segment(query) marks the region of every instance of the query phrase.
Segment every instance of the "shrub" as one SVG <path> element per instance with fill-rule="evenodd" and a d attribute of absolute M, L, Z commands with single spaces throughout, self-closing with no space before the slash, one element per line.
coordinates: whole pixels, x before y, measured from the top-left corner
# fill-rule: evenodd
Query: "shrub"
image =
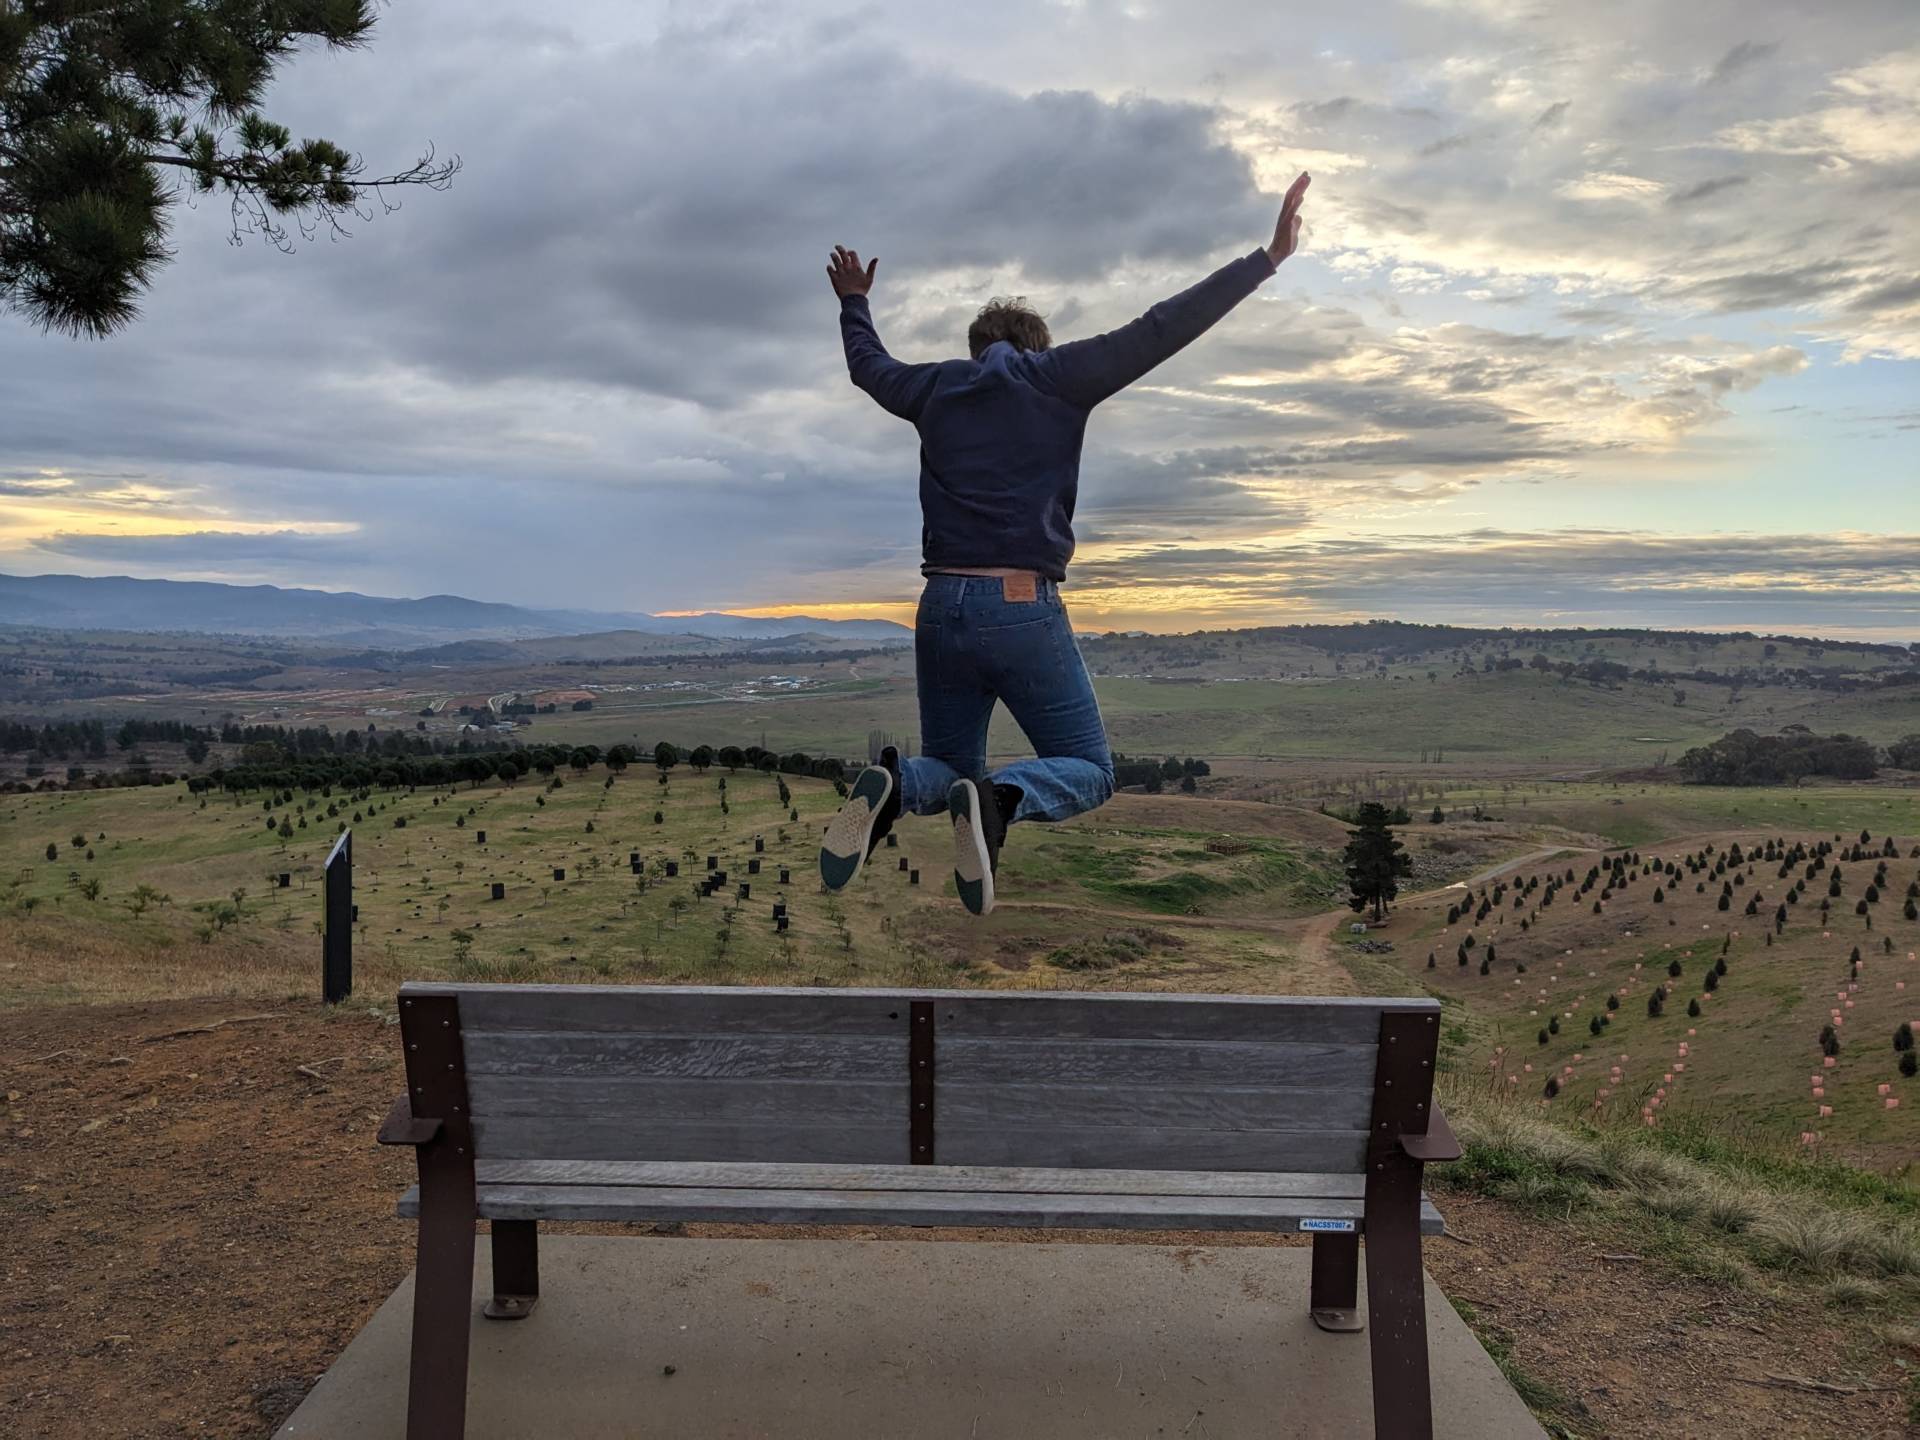
<path fill-rule="evenodd" d="M 1920 1056 L 1910 1050 L 1901 1055 L 1898 1064 L 1899 1073 L 1904 1077 L 1911 1078 L 1920 1073 Z"/>

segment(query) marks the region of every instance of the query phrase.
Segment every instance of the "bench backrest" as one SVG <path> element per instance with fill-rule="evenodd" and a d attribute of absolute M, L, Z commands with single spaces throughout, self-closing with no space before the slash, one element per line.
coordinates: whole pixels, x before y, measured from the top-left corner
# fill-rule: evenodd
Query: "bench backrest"
<path fill-rule="evenodd" d="M 455 996 L 476 1159 L 741 1161 L 900 1164 L 912 1162 L 913 1066 L 927 1058 L 922 1087 L 934 1164 L 1082 1168 L 1358 1172 L 1363 1166 L 1384 1018 L 1425 1057 L 1399 1072 L 1428 1101 L 1439 1010 L 1434 1000 L 1021 992 L 410 984 L 401 996 Z M 932 1032 L 912 1043 L 915 1020 Z"/>

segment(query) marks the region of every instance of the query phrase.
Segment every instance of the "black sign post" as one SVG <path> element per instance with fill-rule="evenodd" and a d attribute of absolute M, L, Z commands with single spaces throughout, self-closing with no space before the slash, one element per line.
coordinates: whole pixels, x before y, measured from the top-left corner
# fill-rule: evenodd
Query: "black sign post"
<path fill-rule="evenodd" d="M 352 992 L 352 965 L 351 942 L 353 916 L 351 830 L 340 835 L 324 865 L 323 960 L 323 1000 L 329 1004 L 339 1003 Z"/>

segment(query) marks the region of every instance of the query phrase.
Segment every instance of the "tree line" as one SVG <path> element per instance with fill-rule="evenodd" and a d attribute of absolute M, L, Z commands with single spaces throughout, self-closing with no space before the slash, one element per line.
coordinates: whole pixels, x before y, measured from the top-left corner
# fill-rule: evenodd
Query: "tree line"
<path fill-rule="evenodd" d="M 1132 757 L 1116 752 L 1112 755 L 1116 789 L 1139 787 L 1150 793 L 1159 793 L 1170 783 L 1187 793 L 1194 793 L 1197 788 L 1196 781 L 1210 774 L 1210 767 L 1205 761 L 1189 757 L 1183 760 L 1172 756 L 1156 759 L 1149 757 Z"/>
<path fill-rule="evenodd" d="M 1901 769 L 1920 769 L 1920 734 L 1910 734 L 1881 751 L 1866 738 L 1840 733 L 1823 737 L 1799 726 L 1790 726 L 1780 735 L 1761 735 L 1748 728 L 1735 729 L 1710 744 L 1689 749 L 1677 760 L 1677 767 L 1690 783 L 1730 786 L 1753 786 L 1792 783 L 1810 775 L 1859 780 L 1875 778 L 1883 763 Z"/>

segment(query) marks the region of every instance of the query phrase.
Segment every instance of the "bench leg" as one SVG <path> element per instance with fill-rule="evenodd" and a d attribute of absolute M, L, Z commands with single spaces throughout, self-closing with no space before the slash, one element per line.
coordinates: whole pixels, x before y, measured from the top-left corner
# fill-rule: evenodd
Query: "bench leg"
<path fill-rule="evenodd" d="M 1366 1244 L 1368 1304 L 1375 1434 L 1397 1440 L 1432 1440 L 1432 1415 L 1416 1172 L 1410 1203 L 1379 1207 L 1383 1213 L 1369 1216 Z"/>
<path fill-rule="evenodd" d="M 1357 1234 L 1317 1233 L 1313 1236 L 1310 1296 L 1310 1317 L 1319 1328 L 1332 1332 L 1358 1332 L 1364 1328 L 1358 1309 L 1359 1238 Z"/>
<path fill-rule="evenodd" d="M 491 1243 L 493 1296 L 482 1311 L 488 1319 L 509 1320 L 524 1318 L 533 1311 L 539 1297 L 537 1222 L 533 1220 L 493 1220 L 491 1224 Z"/>
<path fill-rule="evenodd" d="M 436 1207 L 423 1201 L 419 1225 L 408 1403 L 407 1440 L 464 1440 L 472 1301 L 475 1227 L 470 1204 L 464 1210 L 454 1205 Z"/>

